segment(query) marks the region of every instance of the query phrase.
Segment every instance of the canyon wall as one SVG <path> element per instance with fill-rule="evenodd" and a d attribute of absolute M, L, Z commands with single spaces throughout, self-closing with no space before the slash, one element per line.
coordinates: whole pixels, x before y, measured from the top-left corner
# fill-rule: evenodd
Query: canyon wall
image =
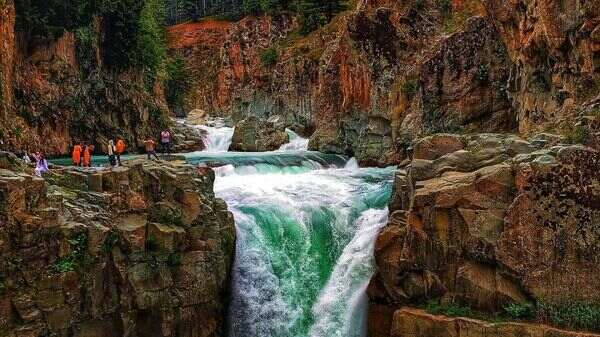
<path fill-rule="evenodd" d="M 0 152 L 0 277 L 0 335 L 13 337 L 22 336 L 142 337 L 157 336 L 222 337 L 224 333 L 230 270 L 234 254 L 235 231 L 233 218 L 224 201 L 215 198 L 213 191 L 214 173 L 210 168 L 202 170 L 183 164 L 156 163 L 148 161 L 130 162 L 114 170 L 98 172 L 73 168 L 54 168 L 43 179 L 35 177 L 12 153 Z"/>
<path fill-rule="evenodd" d="M 527 141 L 512 135 L 484 134 L 466 136 L 440 134 L 420 139 L 415 145 L 411 163 L 397 172 L 390 209 L 390 223 L 378 236 L 375 251 L 378 270 L 369 287 L 371 337 L 412 336 L 403 314 L 399 313 L 402 307 L 428 306 L 433 302 L 446 305 L 477 311 L 492 321 L 499 316 L 509 320 L 525 319 L 583 330 L 598 329 L 596 312 L 600 298 L 594 279 L 600 270 L 600 260 L 597 253 L 600 246 L 600 193 L 599 187 L 600 153 L 588 147 L 556 145 L 559 140 L 540 137 Z M 529 303 L 522 317 L 506 317 L 509 305 Z M 442 320 L 432 320 L 431 324 L 444 331 Z M 517 336 L 509 330 L 497 336 Z M 420 336 L 444 336 L 439 332 Z M 521 336 L 542 336 L 532 332 Z M 569 310 L 578 310 L 568 317 Z"/>
<path fill-rule="evenodd" d="M 597 123 L 590 122 L 589 116 L 598 113 L 592 106 L 598 101 L 599 66 L 597 2 L 571 2 L 545 1 L 543 5 L 532 1 L 377 1 L 359 1 L 356 7 L 339 15 L 328 25 L 306 36 L 298 35 L 295 19 L 285 15 L 250 17 L 234 23 L 211 20 L 174 26 L 169 29 L 171 50 L 184 56 L 188 70 L 194 77 L 186 101 L 186 110 L 197 108 L 213 114 L 232 115 L 236 121 L 248 115 L 283 116 L 290 126 L 312 135 L 310 147 L 317 150 L 355 155 L 362 164 L 381 165 L 400 162 L 404 157 L 403 151 L 414 137 L 437 132 L 511 131 L 527 135 L 542 131 L 566 133 L 585 133 L 585 142 L 596 143 L 598 134 Z M 274 52 L 277 57 L 269 59 L 264 56 Z"/>
<path fill-rule="evenodd" d="M 147 83 L 141 72 L 135 69 L 117 70 L 103 65 L 101 42 L 104 33 L 102 19 L 96 16 L 90 25 L 91 29 L 89 39 L 80 39 L 78 32 L 66 31 L 57 39 L 32 37 L 15 29 L 17 18 L 12 0 L 5 0 L 0 7 L 0 113 L 0 148 L 16 151 L 44 151 L 50 155 L 67 155 L 75 141 L 95 144 L 99 150 L 105 148 L 109 139 L 119 136 L 124 138 L 132 150 L 142 147 L 145 137 L 157 135 L 160 130 L 169 124 L 167 107 L 160 82 Z"/>

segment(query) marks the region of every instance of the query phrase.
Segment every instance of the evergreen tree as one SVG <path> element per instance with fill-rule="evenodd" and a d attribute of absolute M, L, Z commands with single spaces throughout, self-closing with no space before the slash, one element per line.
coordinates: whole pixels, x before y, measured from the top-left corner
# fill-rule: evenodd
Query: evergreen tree
<path fill-rule="evenodd" d="M 344 0 L 299 0 L 298 9 L 299 7 L 300 17 L 301 33 L 305 35 L 313 31 L 319 27 L 331 21 L 334 15 L 346 9 L 348 3 Z"/>

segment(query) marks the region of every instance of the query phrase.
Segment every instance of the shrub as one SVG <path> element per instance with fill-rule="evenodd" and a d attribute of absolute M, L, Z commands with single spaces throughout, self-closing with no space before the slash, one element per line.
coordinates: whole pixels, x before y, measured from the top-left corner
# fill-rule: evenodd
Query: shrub
<path fill-rule="evenodd" d="M 402 92 L 409 100 L 412 99 L 417 92 L 419 85 L 417 81 L 415 80 L 409 80 L 405 82 L 404 82 L 402 86 Z"/>
<path fill-rule="evenodd" d="M 468 317 L 473 316 L 473 312 L 470 307 L 466 306 L 462 306 L 454 303 L 442 303 L 438 300 L 432 300 L 427 303 L 425 308 L 426 312 L 435 315 L 444 315 L 452 317 Z"/>
<path fill-rule="evenodd" d="M 531 319 L 534 315 L 534 306 L 528 302 L 522 303 L 511 303 L 505 306 L 504 310 L 509 317 L 513 319 Z"/>
<path fill-rule="evenodd" d="M 582 125 L 577 125 L 575 126 L 570 126 L 566 129 L 564 133 L 565 137 L 565 142 L 571 144 L 586 144 L 589 138 L 589 129 Z"/>
<path fill-rule="evenodd" d="M 436 0 L 435 2 L 437 7 L 444 16 L 447 16 L 451 14 L 452 10 L 452 4 L 451 0 Z"/>
<path fill-rule="evenodd" d="M 110 232 L 109 232 L 101 247 L 102 252 L 107 253 L 111 251 L 114 246 L 118 243 L 119 237 L 117 233 L 113 231 L 112 231 Z"/>
<path fill-rule="evenodd" d="M 181 265 L 181 255 L 178 253 L 172 253 L 168 255 L 167 260 L 166 262 L 169 267 L 177 267 Z"/>
<path fill-rule="evenodd" d="M 415 0 L 414 7 L 417 11 L 422 11 L 425 7 L 425 0 Z"/>
<path fill-rule="evenodd" d="M 145 244 L 145 249 L 150 252 L 157 252 L 159 249 L 159 245 L 157 239 L 152 236 L 150 236 L 146 239 Z"/>
<path fill-rule="evenodd" d="M 72 271 L 83 268 L 85 266 L 87 259 L 87 249 L 88 241 L 86 233 L 81 233 L 75 234 L 67 240 L 70 246 L 70 253 L 67 255 L 58 259 L 52 266 L 52 268 L 55 272 L 60 273 Z"/>
<path fill-rule="evenodd" d="M 266 49 L 260 54 L 260 58 L 262 65 L 266 67 L 270 67 L 274 65 L 278 62 L 278 53 L 276 49 L 277 48 L 271 47 L 267 49 Z"/>
<path fill-rule="evenodd" d="M 544 302 L 538 303 L 537 310 L 537 316 L 539 320 L 559 327 L 582 330 L 593 331 L 600 331 L 600 304 L 589 303 L 574 301 L 566 301 L 558 303 L 548 303 Z"/>
<path fill-rule="evenodd" d="M 484 64 L 480 64 L 478 68 L 475 77 L 476 80 L 480 85 L 484 85 L 488 83 L 489 77 L 489 69 L 487 65 Z"/>

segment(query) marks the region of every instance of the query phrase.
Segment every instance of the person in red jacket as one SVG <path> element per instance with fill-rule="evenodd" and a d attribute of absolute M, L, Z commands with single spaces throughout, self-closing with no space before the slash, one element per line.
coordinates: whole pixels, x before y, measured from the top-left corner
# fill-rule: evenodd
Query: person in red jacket
<path fill-rule="evenodd" d="M 118 137 L 117 139 L 115 152 L 118 165 L 119 166 L 121 166 L 121 153 L 122 155 L 125 151 L 126 147 L 124 140 L 122 138 Z"/>
<path fill-rule="evenodd" d="M 72 154 L 72 161 L 74 166 L 80 166 L 81 164 L 81 160 L 83 148 L 82 144 L 76 144 L 74 147 Z"/>

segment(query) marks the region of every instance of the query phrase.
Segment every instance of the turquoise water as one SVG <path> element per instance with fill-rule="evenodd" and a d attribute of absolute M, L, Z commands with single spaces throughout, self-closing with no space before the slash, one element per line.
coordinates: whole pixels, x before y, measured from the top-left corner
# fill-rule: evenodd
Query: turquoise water
<path fill-rule="evenodd" d="M 373 247 L 376 235 L 387 219 L 387 203 L 390 196 L 394 169 L 359 169 L 342 161 L 324 166 L 314 165 L 287 166 L 268 164 L 247 165 L 246 156 L 239 156 L 239 163 L 233 158 L 239 155 L 227 154 L 229 164 L 217 170 L 216 195 L 225 199 L 235 216 L 238 236 L 236 257 L 233 272 L 233 290 L 229 316 L 229 337 L 336 337 L 365 337 L 366 308 L 365 291 L 373 272 Z M 305 154 L 280 154 L 270 153 L 269 160 L 278 159 L 277 163 L 305 161 Z M 325 161 L 326 156 L 312 153 Z"/>

